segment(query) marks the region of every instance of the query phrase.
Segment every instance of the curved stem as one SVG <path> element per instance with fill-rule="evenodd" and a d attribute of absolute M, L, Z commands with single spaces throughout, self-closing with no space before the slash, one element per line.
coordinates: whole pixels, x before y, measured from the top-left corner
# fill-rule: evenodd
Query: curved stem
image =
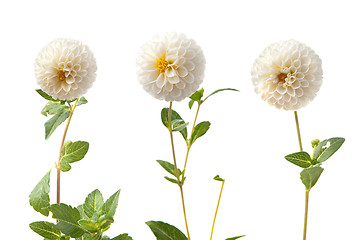
<path fill-rule="evenodd" d="M 300 150 L 301 151 L 303 151 L 301 137 L 299 125 L 299 123 L 297 111 L 294 111 L 296 126 L 297 131 L 298 139 Z"/>
<path fill-rule="evenodd" d="M 172 102 L 170 102 L 169 110 L 168 115 L 168 121 L 169 125 L 168 129 L 170 133 L 171 144 L 173 157 L 174 165 L 174 171 L 177 178 L 178 184 L 180 189 L 181 197 L 182 202 L 183 212 L 185 223 L 188 239 L 189 240 L 191 239 L 190 236 L 187 220 L 186 213 L 185 201 L 184 200 L 183 188 L 182 184 L 180 180 L 180 177 L 177 166 L 175 153 L 174 146 L 173 136 L 171 120 L 172 108 Z"/>
<path fill-rule="evenodd" d="M 210 240 L 212 240 L 213 233 L 215 224 L 216 218 L 218 211 L 219 206 L 222 193 L 225 181 L 224 179 L 222 182 L 222 184 L 219 196 L 217 205 L 214 218 L 212 226 Z"/>
<path fill-rule="evenodd" d="M 62 139 L 59 152 L 59 156 L 58 160 L 56 164 L 57 172 L 57 202 L 59 205 L 60 201 L 61 185 L 60 186 L 61 178 L 60 162 L 61 158 L 61 152 L 64 145 L 67 133 L 73 114 L 74 111 L 77 105 L 78 99 L 77 99 L 73 107 L 72 107 L 69 102 L 68 104 L 70 108 L 70 114 L 68 119 L 66 125 Z"/>
<path fill-rule="evenodd" d="M 306 240 L 307 227 L 308 211 L 309 195 L 310 189 L 306 189 L 305 200 L 305 209 L 304 224 L 303 239 L 304 240 Z"/>

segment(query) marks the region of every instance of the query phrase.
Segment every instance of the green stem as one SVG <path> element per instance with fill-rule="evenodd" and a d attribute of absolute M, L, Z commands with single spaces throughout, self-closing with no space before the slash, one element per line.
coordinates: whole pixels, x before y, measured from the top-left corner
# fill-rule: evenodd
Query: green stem
<path fill-rule="evenodd" d="M 174 163 L 174 170 L 175 176 L 177 177 L 178 183 L 180 180 L 180 178 L 178 170 L 176 161 L 176 157 L 174 148 L 174 144 L 172 128 L 171 120 L 172 108 L 172 102 L 170 102 L 170 104 L 168 114 L 168 121 L 169 125 L 168 129 L 170 134 L 171 143 L 173 159 Z"/>
<path fill-rule="evenodd" d="M 300 150 L 301 151 L 303 151 L 301 137 L 299 123 L 297 111 L 294 111 L 296 126 L 297 131 L 298 139 Z"/>
<path fill-rule="evenodd" d="M 78 99 L 77 99 L 73 107 L 72 107 L 69 102 L 68 104 L 70 108 L 70 114 L 68 119 L 66 125 L 62 139 L 59 152 L 59 156 L 58 160 L 56 164 L 57 172 L 57 202 L 59 205 L 60 201 L 61 185 L 60 186 L 61 178 L 60 162 L 61 160 L 61 152 L 65 142 L 65 140 L 70 123 L 75 109 L 77 105 Z"/>
<path fill-rule="evenodd" d="M 219 206 L 222 193 L 225 181 L 224 179 L 222 182 L 222 184 L 219 196 L 217 205 L 213 221 L 211 232 L 210 240 L 212 240 L 213 233 L 215 224 L 216 218 L 218 211 Z"/>
<path fill-rule="evenodd" d="M 307 226 L 308 211 L 309 199 L 309 195 L 310 189 L 306 189 L 305 198 L 305 207 L 304 222 L 303 239 L 304 240 L 306 240 Z M 303 151 L 302 143 L 301 138 L 299 123 L 297 111 L 294 111 L 296 126 L 300 151 Z"/>
<path fill-rule="evenodd" d="M 187 220 L 186 214 L 186 210 L 184 198 L 183 187 L 181 182 L 180 181 L 180 177 L 177 166 L 175 153 L 174 146 L 173 136 L 171 120 L 172 108 L 172 102 L 170 102 L 169 110 L 168 115 L 168 121 L 169 125 L 168 129 L 170 133 L 171 143 L 173 157 L 174 165 L 174 171 L 177 178 L 178 183 L 180 190 L 182 203 L 184 219 L 187 233 L 188 239 L 189 240 L 191 239 L 190 236 Z"/>
<path fill-rule="evenodd" d="M 306 240 L 307 226 L 308 212 L 309 196 L 310 189 L 306 189 L 305 200 L 305 209 L 304 224 L 303 239 L 304 240 Z"/>
<path fill-rule="evenodd" d="M 187 142 L 187 149 L 184 165 L 183 171 L 181 179 L 181 184 L 185 183 L 184 182 L 184 179 L 186 168 L 187 163 L 189 155 L 189 153 L 191 146 L 190 142 Z M 198 102 L 198 105 L 193 125 L 191 132 L 191 135 L 194 131 L 197 119 L 202 102 Z"/>

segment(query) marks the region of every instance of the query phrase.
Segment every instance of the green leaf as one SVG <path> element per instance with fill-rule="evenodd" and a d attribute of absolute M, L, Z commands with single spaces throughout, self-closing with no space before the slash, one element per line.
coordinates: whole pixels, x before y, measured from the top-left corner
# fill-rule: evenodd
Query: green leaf
<path fill-rule="evenodd" d="M 284 157 L 286 160 L 298 166 L 303 168 L 307 168 L 311 166 L 312 166 L 311 159 L 310 155 L 306 152 L 298 152 L 296 153 L 290 154 Z"/>
<path fill-rule="evenodd" d="M 304 169 L 300 174 L 300 177 L 302 181 L 306 188 L 307 189 L 309 190 L 315 185 L 324 169 L 319 166 L 315 166 L 317 167 L 308 168 Z"/>
<path fill-rule="evenodd" d="M 46 239 L 55 240 L 60 239 L 61 235 L 61 232 L 58 230 L 54 228 L 54 224 L 49 222 L 43 221 L 36 221 L 38 222 L 33 222 L 29 224 L 29 227 L 35 232 Z"/>
<path fill-rule="evenodd" d="M 169 173 L 176 177 L 174 169 L 174 165 L 166 161 L 161 160 L 157 160 L 158 163 Z M 182 173 L 180 169 L 178 169 L 178 170 L 179 175 L 183 174 Z"/>
<path fill-rule="evenodd" d="M 46 174 L 39 182 L 32 191 L 29 197 L 29 201 L 31 206 L 38 212 L 39 212 L 44 215 L 47 216 L 49 215 L 49 211 L 48 207 L 50 206 L 50 199 L 49 195 L 50 189 L 50 176 L 51 170 L 46 173 Z"/>
<path fill-rule="evenodd" d="M 205 134 L 208 130 L 211 124 L 207 121 L 203 121 L 205 122 L 201 122 L 195 126 L 194 131 L 192 133 L 190 140 L 190 144 L 193 144 L 196 140 L 197 139 Z"/>
<path fill-rule="evenodd" d="M 173 133 L 175 131 L 181 131 L 185 128 L 187 127 L 188 123 L 186 123 L 182 120 L 180 119 L 176 119 L 171 122 L 172 124 L 172 129 Z"/>
<path fill-rule="evenodd" d="M 93 222 L 89 220 L 82 219 L 78 221 L 78 224 L 83 228 L 92 233 L 94 233 L 98 231 L 98 225 L 97 223 L 93 223 Z"/>
<path fill-rule="evenodd" d="M 115 237 L 112 239 L 110 240 L 133 240 L 132 237 L 128 236 L 128 234 L 126 233 L 122 234 L 118 235 L 120 236 Z"/>
<path fill-rule="evenodd" d="M 102 208 L 106 215 L 106 217 L 108 217 L 113 218 L 115 214 L 118 204 L 120 192 L 120 189 L 112 195 L 104 204 Z"/>
<path fill-rule="evenodd" d="M 51 101 L 59 102 L 62 100 L 56 99 L 55 99 L 51 96 L 46 93 L 40 89 L 36 89 L 36 92 L 40 95 L 45 99 Z"/>
<path fill-rule="evenodd" d="M 197 91 L 190 96 L 190 99 L 196 101 L 200 101 L 203 96 L 204 92 L 204 90 L 202 87 L 201 89 Z"/>
<path fill-rule="evenodd" d="M 213 92 L 204 99 L 203 101 L 207 101 L 205 100 L 207 99 L 213 95 L 219 92 L 226 91 L 226 90 L 235 91 L 239 91 L 239 90 L 231 88 L 222 88 L 224 89 L 219 89 Z"/>
<path fill-rule="evenodd" d="M 224 239 L 227 240 L 233 240 L 238 239 L 242 237 L 245 237 L 247 235 L 240 235 L 242 236 L 238 236 L 230 238 Z"/>
<path fill-rule="evenodd" d="M 333 138 L 327 139 L 319 143 L 317 147 L 315 149 L 313 156 L 313 160 L 318 162 L 321 163 L 325 161 L 329 158 L 341 147 L 345 140 L 344 138 L 337 137 Z"/>
<path fill-rule="evenodd" d="M 194 100 L 190 100 L 188 104 L 190 110 L 191 108 L 192 110 L 192 107 L 195 101 Z"/>
<path fill-rule="evenodd" d="M 90 219 L 86 214 L 84 211 L 83 204 L 82 204 L 78 206 L 77 207 L 77 208 L 80 214 L 81 218 L 81 219 L 90 220 Z"/>
<path fill-rule="evenodd" d="M 68 111 L 69 109 L 69 107 L 64 104 L 57 102 L 49 101 L 42 110 L 41 112 L 44 116 L 57 114 L 62 112 L 64 111 Z"/>
<path fill-rule="evenodd" d="M 84 141 L 77 141 L 73 143 L 69 141 L 64 144 L 65 151 L 61 153 L 62 157 L 60 161 L 60 169 L 64 172 L 69 171 L 71 168 L 70 163 L 76 162 L 82 160 L 88 151 L 89 147 L 89 143 Z"/>
<path fill-rule="evenodd" d="M 216 175 L 213 179 L 217 181 L 222 181 L 223 183 L 224 179 L 220 178 L 219 175 Z"/>
<path fill-rule="evenodd" d="M 177 184 L 178 184 L 178 181 L 175 179 L 170 178 L 166 176 L 164 178 L 170 182 Z"/>
<path fill-rule="evenodd" d="M 77 103 L 77 107 L 78 106 L 88 103 L 88 102 L 85 97 L 82 96 Z"/>
<path fill-rule="evenodd" d="M 45 138 L 46 140 L 49 139 L 49 138 L 58 126 L 66 120 L 70 115 L 70 111 L 63 111 L 56 114 L 44 124 L 45 128 Z"/>
<path fill-rule="evenodd" d="M 100 191 L 97 189 L 96 189 L 87 196 L 83 205 L 83 208 L 86 215 L 87 216 L 91 219 L 96 211 L 97 214 L 100 213 L 104 204 L 104 200 L 102 195 Z"/>
<path fill-rule="evenodd" d="M 157 240 L 187 240 L 187 238 L 180 230 L 173 226 L 163 222 L 159 221 L 149 221 L 145 223 L 150 227 L 150 228 L 155 236 L 156 236 Z"/>
<path fill-rule="evenodd" d="M 63 233 L 72 237 L 73 238 L 77 238 L 81 237 L 84 233 L 88 231 L 79 225 L 78 222 L 81 218 L 80 214 L 77 208 L 74 208 L 63 203 L 59 203 L 61 204 L 53 204 L 49 207 L 51 211 L 53 214 L 52 218 L 60 220 L 59 221 L 55 226 L 55 228 L 59 230 Z"/>
<path fill-rule="evenodd" d="M 168 128 L 169 128 L 169 121 L 168 116 L 169 112 L 169 108 L 163 108 L 161 112 L 161 119 L 163 124 Z M 177 123 L 180 125 L 184 124 L 185 122 L 176 111 L 172 110 L 171 115 L 171 122 L 172 122 L 177 119 L 178 120 L 182 120 Z M 187 129 L 186 127 L 179 131 L 182 135 L 185 140 L 187 140 Z"/>

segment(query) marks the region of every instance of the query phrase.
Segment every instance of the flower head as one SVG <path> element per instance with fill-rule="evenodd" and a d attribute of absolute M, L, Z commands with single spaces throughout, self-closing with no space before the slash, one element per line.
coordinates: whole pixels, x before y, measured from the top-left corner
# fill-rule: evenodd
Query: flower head
<path fill-rule="evenodd" d="M 80 97 L 85 94 L 95 80 L 97 67 L 93 54 L 87 46 L 82 44 L 80 41 L 68 39 L 56 39 L 43 48 L 39 53 L 35 63 L 35 75 L 42 90 L 54 98 L 62 100 L 71 100 Z"/>
<path fill-rule="evenodd" d="M 193 39 L 187 38 L 184 34 L 170 33 L 165 33 L 154 37 L 154 39 L 144 44 L 137 59 L 138 77 L 139 82 L 142 84 L 144 89 L 155 98 L 167 101 L 180 101 L 187 97 L 191 96 L 199 87 L 203 80 L 205 67 L 205 59 L 202 50 Z"/>
<path fill-rule="evenodd" d="M 321 59 L 316 55 L 314 51 L 304 44 L 294 40 L 289 40 L 271 44 L 264 50 L 256 60 L 251 71 L 252 81 L 255 87 L 255 91 L 259 94 L 264 101 L 280 109 L 289 110 L 296 110 L 307 105 L 310 101 L 314 99 L 322 83 L 322 72 Z"/>

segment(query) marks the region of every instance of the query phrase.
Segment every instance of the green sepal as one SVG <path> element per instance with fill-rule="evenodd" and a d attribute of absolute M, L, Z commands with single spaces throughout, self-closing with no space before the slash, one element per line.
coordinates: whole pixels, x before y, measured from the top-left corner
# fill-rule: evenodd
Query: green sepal
<path fill-rule="evenodd" d="M 88 218 L 92 220 L 93 217 L 96 212 L 96 217 L 101 214 L 102 208 L 104 204 L 104 200 L 102 195 L 100 191 L 97 189 L 88 194 L 88 195 L 85 200 L 85 202 L 83 205 L 83 209 L 85 214 Z"/>
<path fill-rule="evenodd" d="M 239 90 L 231 88 L 222 88 L 224 89 L 220 89 L 216 90 L 207 96 L 203 101 L 203 102 L 207 100 L 208 98 L 217 93 L 224 91 L 229 91 L 227 90 L 232 91 L 239 91 Z"/>
<path fill-rule="evenodd" d="M 307 190 L 310 190 L 317 182 L 320 176 L 324 169 L 319 166 L 314 166 L 316 167 L 307 168 L 303 170 L 300 174 L 300 177 Z"/>
<path fill-rule="evenodd" d="M 39 182 L 32 191 L 30 195 L 29 196 L 29 202 L 32 207 L 38 212 L 39 212 L 45 216 L 48 216 L 49 214 L 50 199 L 49 195 L 50 189 L 50 176 L 51 170 L 49 170 L 46 174 Z"/>
<path fill-rule="evenodd" d="M 69 171 L 71 168 L 70 163 L 76 162 L 82 160 L 88 151 L 89 147 L 89 143 L 84 141 L 78 141 L 74 142 L 68 141 L 64 144 L 62 151 L 61 152 L 60 169 L 64 172 Z"/>
<path fill-rule="evenodd" d="M 311 166 L 312 166 L 312 161 L 310 155 L 306 152 L 297 152 L 285 156 L 284 158 L 288 161 L 298 166 L 303 168 L 307 168 Z"/>
<path fill-rule="evenodd" d="M 324 162 L 325 161 L 329 158 L 341 147 L 345 140 L 344 138 L 336 137 L 334 138 L 327 139 L 325 140 L 320 142 L 315 149 L 313 156 L 313 161 L 320 163 Z M 326 146 L 329 142 L 329 146 L 327 148 Z"/>
<path fill-rule="evenodd" d="M 163 108 L 161 112 L 161 118 L 163 125 L 169 129 L 169 121 L 168 116 L 169 112 L 169 108 Z M 185 124 L 185 122 L 181 117 L 176 111 L 172 110 L 171 115 L 171 122 L 173 122 L 175 120 L 179 120 L 181 121 L 177 121 L 178 126 L 172 126 L 172 129 L 184 124 Z M 179 131 L 182 135 L 185 141 L 186 139 L 187 141 L 187 129 L 186 127 Z"/>
<path fill-rule="evenodd" d="M 218 176 L 217 174 L 213 179 L 217 181 L 222 181 L 223 183 L 224 179 L 220 178 L 219 174 Z"/>
<path fill-rule="evenodd" d="M 224 239 L 227 240 L 233 240 L 238 239 L 242 237 L 245 237 L 247 235 L 240 235 L 242 236 L 238 236 L 230 238 Z"/>
<path fill-rule="evenodd" d="M 76 106 L 78 106 L 83 105 L 88 103 L 88 102 L 86 98 L 82 96 L 78 101 Z"/>
<path fill-rule="evenodd" d="M 49 139 L 49 138 L 56 129 L 62 123 L 70 116 L 70 111 L 64 110 L 61 112 L 59 112 L 56 114 L 46 122 L 45 121 L 44 127 L 45 125 L 45 140 Z"/>
<path fill-rule="evenodd" d="M 55 99 L 51 96 L 40 89 L 36 89 L 36 92 L 44 98 L 44 99 L 55 102 L 61 102 L 61 100 L 57 99 Z"/>
<path fill-rule="evenodd" d="M 78 224 L 83 228 L 92 233 L 94 233 L 98 231 L 99 224 L 93 222 L 89 220 L 82 219 L 78 221 Z"/>
<path fill-rule="evenodd" d="M 191 145 L 200 137 L 204 135 L 208 130 L 211 124 L 210 122 L 206 121 L 202 122 L 201 122 L 195 126 L 194 130 L 191 135 L 190 142 Z"/>
<path fill-rule="evenodd" d="M 44 116 L 53 115 L 60 113 L 64 111 L 69 111 L 69 107 L 66 105 L 59 102 L 57 102 L 49 101 L 42 110 L 41 112 Z"/>
<path fill-rule="evenodd" d="M 105 213 L 107 218 L 112 218 L 113 220 L 118 204 L 120 192 L 120 188 L 118 191 L 113 194 L 113 195 L 109 197 L 105 203 L 104 203 L 102 208 L 104 213 Z"/>
<path fill-rule="evenodd" d="M 52 204 L 50 207 L 51 212 L 54 214 L 51 216 L 59 221 L 55 226 L 55 228 L 59 230 L 63 233 L 73 238 L 78 238 L 82 236 L 85 232 L 89 233 L 89 231 L 88 231 L 78 224 L 78 222 L 81 218 L 80 213 L 77 208 L 72 207 L 63 203 L 59 203 L 61 204 Z"/>
<path fill-rule="evenodd" d="M 29 224 L 29 227 L 35 232 L 46 239 L 55 240 L 56 240 L 61 238 L 61 232 L 53 227 L 56 226 L 52 223 L 44 221 L 36 221 L 38 222 L 33 222 Z"/>
<path fill-rule="evenodd" d="M 187 240 L 187 238 L 180 230 L 173 226 L 169 224 L 159 221 L 149 221 L 145 223 L 149 226 L 153 233 L 156 237 L 157 240 Z"/>
<path fill-rule="evenodd" d="M 157 160 L 157 161 L 167 172 L 176 177 L 175 173 L 174 166 L 173 164 L 166 161 L 161 160 Z M 182 173 L 180 169 L 179 169 L 178 168 L 179 177 Z"/>
<path fill-rule="evenodd" d="M 132 237 L 128 236 L 128 234 L 126 233 L 122 234 L 120 234 L 120 235 L 111 239 L 112 240 L 133 240 Z"/>

